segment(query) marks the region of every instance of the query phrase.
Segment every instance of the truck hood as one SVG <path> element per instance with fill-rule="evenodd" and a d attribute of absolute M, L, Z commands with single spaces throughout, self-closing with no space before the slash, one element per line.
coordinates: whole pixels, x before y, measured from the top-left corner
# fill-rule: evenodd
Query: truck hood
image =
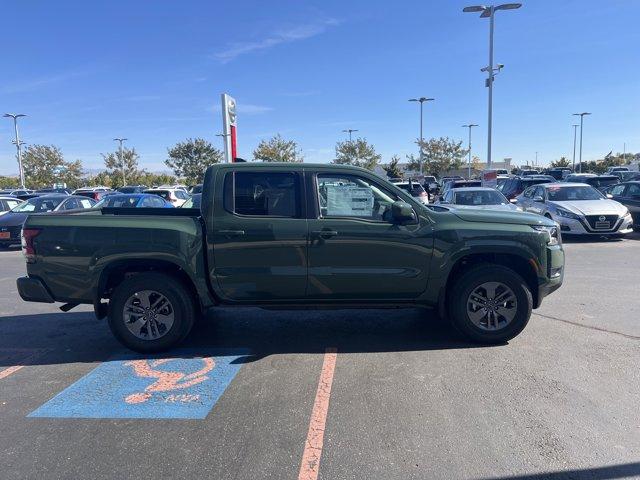
<path fill-rule="evenodd" d="M 490 205 L 455 205 L 455 209 L 467 210 L 474 209 L 479 210 L 502 211 L 513 212 L 517 212 L 521 211 L 516 205 L 509 203 L 510 204 Z"/>
<path fill-rule="evenodd" d="M 516 224 L 523 225 L 541 225 L 554 226 L 555 222 L 545 217 L 538 215 L 523 212 L 509 211 L 482 210 L 474 209 L 463 209 L 451 208 L 451 212 L 464 221 L 470 222 L 491 223 Z"/>
<path fill-rule="evenodd" d="M 579 215 L 616 215 L 620 216 L 626 213 L 627 208 L 618 202 L 613 200 L 605 199 L 599 200 L 588 200 L 566 201 L 550 201 L 549 203 Z"/>

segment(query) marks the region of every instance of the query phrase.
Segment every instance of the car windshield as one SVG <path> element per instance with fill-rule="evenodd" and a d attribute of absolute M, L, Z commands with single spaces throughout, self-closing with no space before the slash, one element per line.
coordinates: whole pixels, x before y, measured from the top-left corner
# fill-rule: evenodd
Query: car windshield
<path fill-rule="evenodd" d="M 39 197 L 30 199 L 23 203 L 13 208 L 10 212 L 19 213 L 37 213 L 53 211 L 64 199 L 62 198 L 57 198 Z"/>
<path fill-rule="evenodd" d="M 485 190 L 480 191 L 459 191 L 455 193 L 455 204 L 462 205 L 494 205 L 509 204 L 508 200 L 502 194 L 497 191 Z"/>
<path fill-rule="evenodd" d="M 140 189 L 139 187 L 129 186 L 127 187 L 120 187 L 118 190 L 119 192 L 128 194 L 133 193 L 137 193 Z"/>
<path fill-rule="evenodd" d="M 134 195 L 111 195 L 106 197 L 95 205 L 95 207 L 100 208 L 135 208 L 139 201 L 139 197 Z"/>
<path fill-rule="evenodd" d="M 604 198 L 600 192 L 591 186 L 572 186 L 568 187 L 556 186 L 552 186 L 547 188 L 548 197 L 549 201 L 567 201 L 590 200 L 598 200 Z"/>

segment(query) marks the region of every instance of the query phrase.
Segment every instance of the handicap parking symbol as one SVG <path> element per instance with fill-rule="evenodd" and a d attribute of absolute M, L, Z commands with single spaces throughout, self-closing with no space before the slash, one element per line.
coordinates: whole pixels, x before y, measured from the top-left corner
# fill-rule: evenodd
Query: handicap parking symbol
<path fill-rule="evenodd" d="M 238 372 L 249 350 L 240 349 L 214 349 L 206 352 L 183 349 L 172 353 L 172 357 L 149 358 L 131 355 L 105 362 L 34 411 L 28 417 L 65 418 L 157 418 L 204 419 Z"/>

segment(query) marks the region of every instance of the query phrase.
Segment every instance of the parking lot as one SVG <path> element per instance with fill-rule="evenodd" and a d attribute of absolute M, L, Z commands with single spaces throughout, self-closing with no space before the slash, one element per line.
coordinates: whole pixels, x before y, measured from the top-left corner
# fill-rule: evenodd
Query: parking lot
<path fill-rule="evenodd" d="M 640 233 L 621 240 L 583 240 L 566 242 L 566 275 L 563 287 L 536 310 L 526 330 L 506 346 L 482 347 L 467 343 L 430 312 L 416 309 L 275 312 L 249 308 L 215 310 L 195 328 L 185 345 L 170 358 L 134 356 L 117 344 L 104 321 L 98 321 L 86 306 L 63 314 L 54 305 L 25 303 L 17 295 L 14 279 L 26 270 L 19 250 L 0 252 L 0 478 L 262 478 L 347 479 L 628 478 L 640 475 L 640 307 L 638 288 L 640 281 Z"/>

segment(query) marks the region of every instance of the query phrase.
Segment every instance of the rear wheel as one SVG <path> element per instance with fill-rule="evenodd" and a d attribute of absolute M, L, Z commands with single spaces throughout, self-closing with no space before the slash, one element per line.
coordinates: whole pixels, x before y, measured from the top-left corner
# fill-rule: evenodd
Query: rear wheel
<path fill-rule="evenodd" d="M 141 273 L 122 282 L 115 290 L 109 305 L 108 323 L 113 334 L 127 348 L 140 352 L 157 352 L 169 349 L 181 342 L 188 334 L 193 326 L 195 315 L 195 303 L 190 293 L 182 283 L 166 275 L 157 273 Z"/>
<path fill-rule="evenodd" d="M 450 295 L 448 305 L 451 322 L 460 332 L 473 341 L 490 344 L 503 343 L 517 336 L 527 326 L 532 310 L 532 295 L 526 283 L 519 274 L 508 268 L 496 265 L 483 264 L 475 267 L 462 274 L 455 283 Z"/>

